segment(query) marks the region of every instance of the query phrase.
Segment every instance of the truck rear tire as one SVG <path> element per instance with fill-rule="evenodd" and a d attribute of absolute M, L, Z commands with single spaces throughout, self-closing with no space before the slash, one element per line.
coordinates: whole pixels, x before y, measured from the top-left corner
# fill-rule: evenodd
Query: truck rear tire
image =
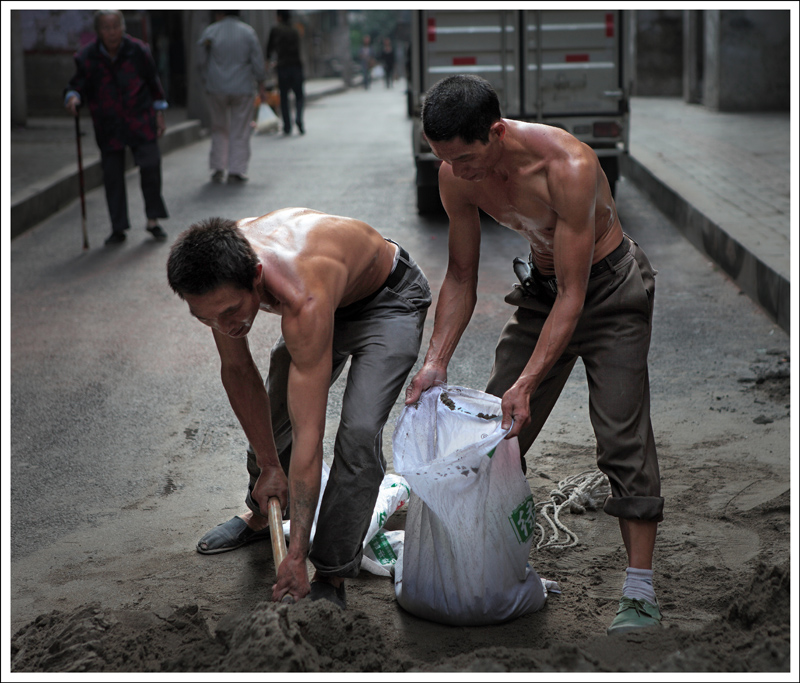
<path fill-rule="evenodd" d="M 417 186 L 417 208 L 419 214 L 426 214 L 443 213 L 444 209 L 440 198 L 438 186 Z"/>
<path fill-rule="evenodd" d="M 616 182 L 619 176 L 619 167 L 618 158 L 615 156 L 604 156 L 599 159 L 602 168 L 608 180 L 612 196 L 612 197 L 616 198 Z"/>

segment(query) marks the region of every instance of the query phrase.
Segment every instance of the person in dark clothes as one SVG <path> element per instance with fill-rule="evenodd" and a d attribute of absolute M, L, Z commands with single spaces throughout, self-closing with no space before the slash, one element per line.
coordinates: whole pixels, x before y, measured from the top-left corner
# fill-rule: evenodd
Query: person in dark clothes
<path fill-rule="evenodd" d="M 271 54 L 276 53 L 277 59 L 276 68 L 280 95 L 281 111 L 284 124 L 283 135 L 291 135 L 292 123 L 289 96 L 290 92 L 294 92 L 295 106 L 295 121 L 301 135 L 305 133 L 305 128 L 303 120 L 304 96 L 303 84 L 304 84 L 303 66 L 300 55 L 300 35 L 298 30 L 290 24 L 290 12 L 286 10 L 277 10 L 278 24 L 271 29 L 268 39 L 266 51 L 266 57 L 269 61 Z"/>
<path fill-rule="evenodd" d="M 386 36 L 383 40 L 383 45 L 381 55 L 381 61 L 383 66 L 385 82 L 387 88 L 391 88 L 393 84 L 395 64 L 395 58 L 394 47 L 390 38 Z"/>
<path fill-rule="evenodd" d="M 151 52 L 146 44 L 126 34 L 122 12 L 101 10 L 95 13 L 94 24 L 98 39 L 75 54 L 76 72 L 65 91 L 65 106 L 75 117 L 82 103 L 88 104 L 93 121 L 96 140 L 100 151 L 106 197 L 113 233 L 106 239 L 105 244 L 118 244 L 126 239 L 125 231 L 129 229 L 125 176 L 125 148 L 130 147 L 139 170 L 147 220 L 146 230 L 159 240 L 166 239 L 167 234 L 159 224 L 159 219 L 168 217 L 162 191 L 161 158 L 157 138 L 162 136 L 166 128 L 164 110 L 168 107 Z"/>

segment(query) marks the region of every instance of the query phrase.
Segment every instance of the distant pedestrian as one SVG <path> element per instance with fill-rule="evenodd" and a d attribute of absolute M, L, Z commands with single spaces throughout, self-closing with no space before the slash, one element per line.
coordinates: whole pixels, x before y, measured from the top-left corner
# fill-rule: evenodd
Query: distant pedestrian
<path fill-rule="evenodd" d="M 365 35 L 362 40 L 362 45 L 359 50 L 359 61 L 361 65 L 364 89 L 369 89 L 371 82 L 371 72 L 375 62 L 371 45 L 371 35 Z"/>
<path fill-rule="evenodd" d="M 162 240 L 168 237 L 157 219 L 169 217 L 162 195 L 161 158 L 157 140 L 165 131 L 164 111 L 168 106 L 150 49 L 146 44 L 126 34 L 124 17 L 120 11 L 100 10 L 94 14 L 94 25 L 98 38 L 75 54 L 76 71 L 65 92 L 65 106 L 75 117 L 82 103 L 87 103 L 93 120 L 96 141 L 100 150 L 106 198 L 113 231 L 104 244 L 118 244 L 126 239 L 125 231 L 129 229 L 125 176 L 125 148 L 130 147 L 139 170 L 147 222 L 146 229 L 157 239 Z"/>
<path fill-rule="evenodd" d="M 390 38 L 386 36 L 383 40 L 383 44 L 380 58 L 383 66 L 385 82 L 387 88 L 391 88 L 393 86 L 395 63 L 395 58 L 394 47 Z"/>
<path fill-rule="evenodd" d="M 266 96 L 264 85 L 266 77 L 263 54 L 255 30 L 238 18 L 239 10 L 221 10 L 214 13 L 215 21 L 203 31 L 197 44 L 198 48 L 197 64 L 207 95 L 211 120 L 211 145 L 209 161 L 213 182 L 222 183 L 227 170 L 229 184 L 246 182 L 251 151 L 250 147 L 256 88 L 264 100 Z"/>
<path fill-rule="evenodd" d="M 303 66 L 300 54 L 300 47 L 301 37 L 297 28 L 290 24 L 291 15 L 288 10 L 277 10 L 278 24 L 271 29 L 268 39 L 265 57 L 269 60 L 274 51 L 277 57 L 276 68 L 280 97 L 281 112 L 284 124 L 283 133 L 286 137 L 291 135 L 292 127 L 291 110 L 289 100 L 290 92 L 294 92 L 295 110 L 295 121 L 301 136 L 305 133 L 303 117 L 304 101 L 304 81 Z"/>

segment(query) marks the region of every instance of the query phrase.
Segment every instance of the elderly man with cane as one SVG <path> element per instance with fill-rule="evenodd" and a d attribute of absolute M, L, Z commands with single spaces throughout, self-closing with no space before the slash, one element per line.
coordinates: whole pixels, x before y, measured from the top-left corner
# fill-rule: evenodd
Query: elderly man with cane
<path fill-rule="evenodd" d="M 118 244 L 125 240 L 129 224 L 125 180 L 125 148 L 130 146 L 136 163 L 139 167 L 147 221 L 146 229 L 155 238 L 163 241 L 167 236 L 157 220 L 168 216 L 161 190 L 161 159 L 157 140 L 165 131 L 164 110 L 168 107 L 150 50 L 146 44 L 126 34 L 124 18 L 120 11 L 102 11 L 95 12 L 94 25 L 98 38 L 75 54 L 76 71 L 65 92 L 65 107 L 76 117 L 83 102 L 87 103 L 93 120 L 96 140 L 100 149 L 107 203 L 113 229 L 105 244 Z"/>

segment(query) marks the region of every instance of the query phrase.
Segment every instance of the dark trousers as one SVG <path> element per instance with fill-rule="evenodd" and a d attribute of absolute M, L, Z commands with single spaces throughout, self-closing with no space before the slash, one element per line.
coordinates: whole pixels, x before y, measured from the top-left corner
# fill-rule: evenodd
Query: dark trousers
<path fill-rule="evenodd" d="M 303 122 L 304 94 L 303 89 L 303 66 L 284 66 L 277 69 L 281 109 L 284 125 L 284 133 L 290 133 L 292 128 L 292 122 L 289 101 L 289 96 L 290 92 L 294 92 L 295 102 L 295 121 L 302 130 Z"/>
<path fill-rule="evenodd" d="M 125 177 L 125 149 L 117 151 L 101 150 L 101 161 L 103 172 L 106 198 L 113 232 L 122 232 L 130 228 L 128 212 Z M 160 163 L 161 159 L 157 141 L 140 145 L 132 149 L 136 165 L 139 166 L 141 188 L 145 204 L 145 212 L 148 219 L 167 218 L 168 214 L 161 192 L 162 184 Z"/>
<path fill-rule="evenodd" d="M 431 302 L 431 293 L 426 277 L 409 257 L 407 275 L 393 288 L 386 288 L 355 313 L 337 313 L 334 328 L 331 384 L 336 380 L 350 360 L 329 478 L 321 503 L 309 559 L 320 576 L 356 577 L 361 564 L 363 541 L 369 527 L 386 466 L 382 446 L 383 428 L 418 356 L 427 310 Z M 272 428 L 281 465 L 288 475 L 292 444 L 292 426 L 288 411 L 288 380 L 291 356 L 281 336 L 271 351 L 268 377 L 265 382 L 270 400 Z M 260 473 L 252 447 L 248 449 L 248 471 L 251 476 L 245 503 L 255 512 L 264 515 L 252 498 L 251 491 Z"/>
<path fill-rule="evenodd" d="M 534 442 L 556 402 L 578 357 L 582 358 L 586 370 L 589 393 L 589 413 L 597 441 L 597 465 L 609 478 L 612 494 L 604 503 L 604 511 L 613 516 L 633 520 L 662 521 L 664 500 L 660 493 L 660 476 L 650 414 L 650 397 L 647 359 L 650 341 L 656 275 L 643 251 L 632 240 L 630 250 L 611 270 L 590 279 L 583 312 L 567 349 L 531 397 L 531 422 L 519 435 L 520 452 L 524 455 Z M 530 359 L 554 300 L 543 291 L 536 297 L 528 296 L 518 285 L 504 300 L 518 307 L 502 332 L 495 351 L 495 362 L 486 392 L 500 397 L 513 385 Z"/>

